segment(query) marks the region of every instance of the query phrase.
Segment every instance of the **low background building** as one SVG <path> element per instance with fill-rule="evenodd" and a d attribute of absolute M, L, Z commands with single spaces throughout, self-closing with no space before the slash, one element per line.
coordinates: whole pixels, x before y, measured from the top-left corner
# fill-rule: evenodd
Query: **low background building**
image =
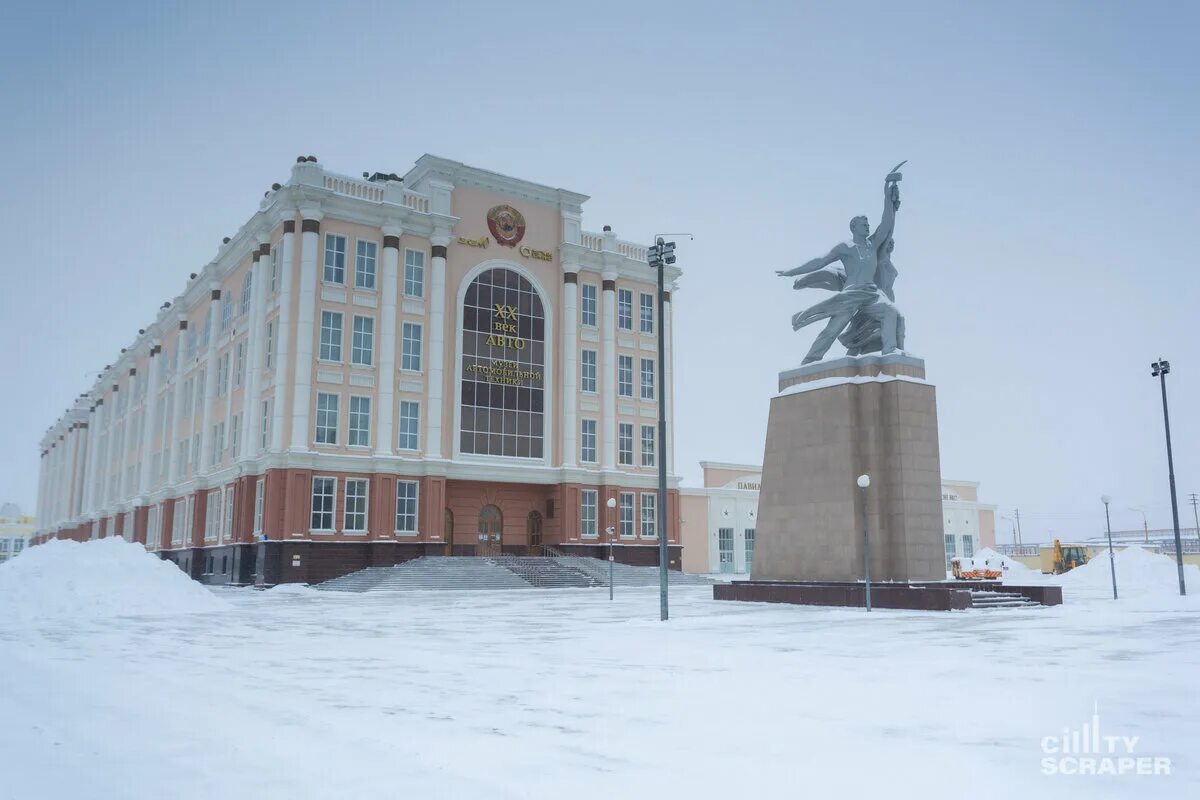
<path fill-rule="evenodd" d="M 0 507 L 0 563 L 19 554 L 28 546 L 36 528 L 35 519 L 24 515 L 18 505 L 11 503 L 7 503 Z"/>
<path fill-rule="evenodd" d="M 756 523 L 762 467 L 754 465 L 702 461 L 703 488 L 685 488 L 681 490 L 681 523 L 683 551 L 683 567 L 685 572 L 747 575 L 751 572 L 756 534 Z M 970 556 L 986 547 L 995 548 L 995 505 L 978 502 L 978 482 L 955 480 L 942 480 L 942 492 L 946 562 L 956 556 Z"/>

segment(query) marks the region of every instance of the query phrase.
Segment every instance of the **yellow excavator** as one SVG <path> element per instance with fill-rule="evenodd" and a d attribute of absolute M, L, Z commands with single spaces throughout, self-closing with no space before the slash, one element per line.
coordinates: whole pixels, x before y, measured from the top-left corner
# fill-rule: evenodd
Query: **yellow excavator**
<path fill-rule="evenodd" d="M 1057 575 L 1062 574 L 1070 570 L 1087 563 L 1089 559 L 1087 548 L 1079 545 L 1071 545 L 1063 546 L 1057 537 L 1053 542 L 1053 559 L 1052 572 Z"/>

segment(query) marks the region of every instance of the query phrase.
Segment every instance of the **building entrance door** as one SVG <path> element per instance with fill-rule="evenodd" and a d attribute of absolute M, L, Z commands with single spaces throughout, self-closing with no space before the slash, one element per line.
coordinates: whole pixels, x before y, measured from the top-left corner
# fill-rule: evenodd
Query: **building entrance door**
<path fill-rule="evenodd" d="M 542 535 L 543 519 L 541 514 L 537 511 L 531 511 L 527 518 L 527 534 L 528 544 L 531 550 L 540 549 L 542 542 Z"/>
<path fill-rule="evenodd" d="M 494 505 L 487 505 L 480 511 L 478 530 L 478 545 L 475 554 L 483 556 L 495 556 L 501 553 L 503 519 L 500 509 Z"/>
<path fill-rule="evenodd" d="M 719 560 L 719 573 L 730 573 L 734 572 L 733 528 L 721 528 L 718 530 Z"/>
<path fill-rule="evenodd" d="M 443 532 L 444 544 L 444 556 L 453 556 L 454 520 L 453 512 L 448 507 L 444 511 L 444 528 Z"/>

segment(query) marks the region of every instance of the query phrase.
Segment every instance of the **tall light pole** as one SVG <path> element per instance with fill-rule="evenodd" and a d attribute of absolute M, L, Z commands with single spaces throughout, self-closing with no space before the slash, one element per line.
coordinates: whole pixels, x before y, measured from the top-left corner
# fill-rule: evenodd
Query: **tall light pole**
<path fill-rule="evenodd" d="M 610 602 L 614 597 L 613 581 L 614 575 L 614 564 L 613 537 L 615 530 L 615 526 L 610 525 L 605 528 L 608 538 L 609 583 L 609 588 Z M 609 517 L 611 523 L 611 512 L 617 505 L 616 498 L 611 497 L 607 500 L 606 505 L 610 512 Z"/>
<path fill-rule="evenodd" d="M 1105 507 L 1106 523 L 1110 561 L 1110 568 L 1112 580 L 1113 597 L 1114 601 L 1118 599 L 1118 594 L 1115 573 L 1115 559 L 1112 538 L 1111 523 L 1109 509 L 1111 498 L 1109 495 L 1102 495 L 1101 500 Z"/>
<path fill-rule="evenodd" d="M 1017 536 L 1016 526 L 1012 517 L 1005 515 L 1001 515 L 1001 519 L 1010 522 L 1011 531 L 1011 535 L 1013 539 L 1013 545 L 1015 546 L 1019 544 Z"/>
<path fill-rule="evenodd" d="M 657 296 L 658 404 L 659 410 L 657 443 L 659 472 L 658 496 L 656 505 L 659 546 L 660 595 L 660 621 L 668 620 L 668 564 L 667 495 L 666 396 L 665 357 L 665 312 L 664 285 L 666 268 L 676 262 L 675 242 L 666 242 L 661 235 L 655 237 L 654 243 L 648 248 L 647 259 L 649 266 L 657 271 Z"/>
<path fill-rule="evenodd" d="M 1144 543 L 1148 544 L 1148 520 L 1144 508 L 1138 507 L 1130 507 L 1129 510 L 1133 510 L 1138 512 L 1143 516 L 1144 538 Z"/>
<path fill-rule="evenodd" d="M 858 477 L 856 483 L 860 490 L 861 505 L 863 520 L 863 561 L 865 585 L 865 605 L 867 612 L 871 611 L 871 589 L 869 555 L 868 508 L 867 501 L 867 490 L 870 484 L 869 475 L 863 474 Z"/>
<path fill-rule="evenodd" d="M 1174 530 L 1180 596 L 1186 595 L 1186 590 L 1183 566 L 1182 550 L 1172 451 L 1165 379 L 1170 370 L 1169 362 L 1161 358 L 1157 361 L 1152 363 L 1152 376 L 1160 378 L 1167 452 L 1170 490 Z"/>

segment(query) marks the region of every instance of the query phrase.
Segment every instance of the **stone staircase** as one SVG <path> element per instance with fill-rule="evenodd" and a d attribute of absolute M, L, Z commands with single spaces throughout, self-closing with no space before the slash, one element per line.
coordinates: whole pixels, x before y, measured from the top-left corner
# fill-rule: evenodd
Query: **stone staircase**
<path fill-rule="evenodd" d="M 1042 605 L 1016 592 L 994 591 L 971 590 L 971 607 L 984 609 L 1003 608 L 1041 607 Z"/>
<path fill-rule="evenodd" d="M 514 556 L 476 557 L 436 556 L 417 558 L 392 567 L 371 567 L 318 584 L 314 587 L 321 590 L 356 592 L 375 591 L 470 590 L 497 590 L 539 588 L 575 588 L 608 587 L 608 563 L 599 559 L 571 556 L 551 557 Z M 613 586 L 658 586 L 658 567 L 638 567 L 615 563 Z M 707 585 L 713 582 L 704 577 L 671 572 L 669 578 L 671 585 Z"/>

